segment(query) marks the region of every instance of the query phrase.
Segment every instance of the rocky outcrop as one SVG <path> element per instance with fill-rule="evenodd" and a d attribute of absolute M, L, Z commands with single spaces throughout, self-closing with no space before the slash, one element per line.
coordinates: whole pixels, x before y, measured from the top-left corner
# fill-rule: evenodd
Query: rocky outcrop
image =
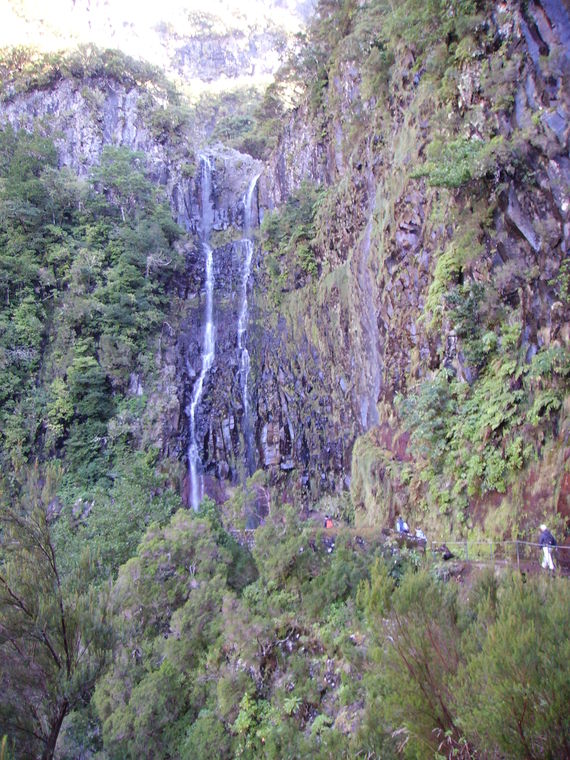
<path fill-rule="evenodd" d="M 484 173 L 487 197 L 479 197 L 476 184 L 447 191 L 412 175 L 426 161 L 426 146 L 438 136 L 430 120 L 413 54 L 397 62 L 392 82 L 399 76 L 402 89 L 390 95 L 389 108 L 378 118 L 375 102 L 359 97 L 358 67 L 349 63 L 329 83 L 326 127 L 300 107 L 286 127 L 264 180 L 266 204 L 279 203 L 304 180 L 328 186 L 319 256 L 326 274 L 316 283 L 285 298 L 284 316 L 264 341 L 259 390 L 266 404 L 259 408 L 259 424 L 280 447 L 267 445 L 267 458 L 275 468 L 292 463 L 298 483 L 314 495 L 339 492 L 356 476 L 355 507 L 373 521 L 389 521 L 402 506 L 413 512 L 412 497 L 399 473 L 407 456 L 394 453 L 391 442 L 372 434 L 379 422 L 393 426 L 394 440 L 403 440 L 393 417 L 394 398 L 443 365 L 467 384 L 476 380 L 476 370 L 466 359 L 462 339 L 445 306 L 439 315 L 429 312 L 440 273 L 436 265 L 445 251 L 461 249 L 463 277 L 475 283 L 491 283 L 522 326 L 521 341 L 528 363 L 540 348 L 569 345 L 569 310 L 559 299 L 559 281 L 569 245 L 567 51 L 564 40 L 569 28 L 565 9 L 546 3 L 530 3 L 523 14 L 514 2 L 487 19 L 488 38 L 461 64 L 452 100 L 461 120 L 450 111 L 448 120 L 482 145 L 496 137 L 499 152 L 485 168 L 475 164 L 471 171 Z M 354 441 L 367 430 L 373 437 L 350 461 Z M 385 483 L 385 490 L 367 491 L 366 482 Z M 352 126 L 353 143 L 346 142 L 347 124 Z M 410 115 L 424 108 L 425 117 Z M 378 468 L 370 467 L 371 457 L 378 461 Z M 564 478 L 564 464 L 555 477 Z"/>
<path fill-rule="evenodd" d="M 315 5 L 314 0 L 266 0 L 262 3 L 212 2 L 204 10 L 178 4 L 151 4 L 137 10 L 137 17 L 133 18 L 134 5 L 126 4 L 111 4 L 102 0 L 58 0 L 56 25 L 44 11 L 29 4 L 25 7 L 15 2 L 6 2 L 3 27 L 0 31 L 0 46 L 37 44 L 51 50 L 68 48 L 72 45 L 94 44 L 104 48 L 120 49 L 126 54 L 151 62 L 172 77 L 202 87 L 213 82 L 217 85 L 231 81 L 254 85 L 269 78 L 284 61 L 294 42 L 294 34 L 302 28 Z"/>
<path fill-rule="evenodd" d="M 196 227 L 196 214 L 192 217 L 189 189 L 191 182 L 188 170 L 196 165 L 193 146 L 182 141 L 176 145 L 158 140 L 151 128 L 148 119 L 150 112 L 148 98 L 143 89 L 128 87 L 108 78 L 91 80 L 84 83 L 64 78 L 53 89 L 33 91 L 5 100 L 0 109 L 0 124 L 30 131 L 37 129 L 53 138 L 59 153 L 60 165 L 69 167 L 81 177 L 86 177 L 99 160 L 105 145 L 118 145 L 143 153 L 150 177 L 164 189 L 165 195 L 171 202 L 177 221 L 183 226 Z"/>
<path fill-rule="evenodd" d="M 330 184 L 335 176 L 329 165 L 327 142 L 319 132 L 319 125 L 311 116 L 308 107 L 304 105 L 299 107 L 285 125 L 279 137 L 278 145 L 269 160 L 268 170 L 260 182 L 260 198 L 263 206 L 270 208 L 279 207 L 305 180 L 318 184 Z"/>

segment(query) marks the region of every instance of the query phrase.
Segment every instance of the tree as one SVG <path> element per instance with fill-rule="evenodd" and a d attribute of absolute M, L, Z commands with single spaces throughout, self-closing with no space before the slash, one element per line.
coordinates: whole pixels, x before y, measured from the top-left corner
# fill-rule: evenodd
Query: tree
<path fill-rule="evenodd" d="M 392 727 L 402 732 L 419 756 L 432 757 L 437 750 L 442 738 L 447 735 L 456 747 L 464 742 L 457 724 L 456 702 L 451 684 L 459 666 L 461 633 L 459 628 L 457 595 L 452 587 L 434 579 L 425 571 L 406 573 L 400 585 L 396 588 L 385 567 L 378 565 L 374 568 L 370 583 L 362 586 L 361 598 L 365 605 L 371 629 L 377 633 L 379 643 L 374 656 L 380 663 L 385 694 L 382 706 L 385 718 Z"/>
<path fill-rule="evenodd" d="M 570 592 L 567 579 L 529 579 L 525 582 L 520 577 L 514 576 L 499 589 L 496 620 L 486 627 L 479 651 L 474 653 L 460 673 L 458 693 L 462 726 L 470 736 L 476 737 L 480 749 L 491 754 L 499 749 L 501 756 L 526 759 L 570 757 L 570 719 L 568 709 L 570 698 L 570 640 L 568 636 L 570 621 Z"/>
<path fill-rule="evenodd" d="M 149 757 L 168 758 L 175 756 L 187 730 L 215 692 L 215 683 L 208 671 L 218 657 L 217 642 L 222 632 L 222 606 L 224 595 L 230 594 L 226 581 L 230 557 L 228 551 L 218 545 L 207 521 L 186 510 L 179 510 L 167 526 L 151 525 L 140 544 L 136 555 L 121 567 L 110 596 L 110 612 L 119 637 L 112 666 L 96 686 L 94 703 L 102 724 L 104 741 L 112 756 L 127 758 Z"/>
<path fill-rule="evenodd" d="M 99 578 L 106 578 L 110 575 L 115 576 L 119 567 L 135 555 L 140 540 L 151 522 L 163 525 L 181 504 L 180 496 L 169 488 L 168 481 L 156 468 L 158 453 L 155 448 L 147 451 L 130 454 L 121 451 L 114 468 L 112 488 L 107 487 L 94 489 L 88 510 L 81 516 L 77 516 L 72 503 L 65 506 L 54 528 L 53 534 L 56 548 L 60 548 L 66 562 L 77 563 L 86 544 L 96 551 Z"/>
<path fill-rule="evenodd" d="M 100 165 L 94 168 L 92 174 L 92 180 L 101 190 L 110 206 L 118 208 L 123 222 L 130 216 L 135 215 L 152 203 L 154 194 L 152 183 L 146 178 L 144 170 L 144 154 L 132 151 L 124 147 L 106 146 L 102 152 Z"/>
<path fill-rule="evenodd" d="M 68 372 L 69 397 L 74 407 L 75 416 L 67 442 L 67 457 L 73 468 L 75 478 L 90 482 L 94 482 L 105 474 L 105 455 L 107 422 L 113 410 L 113 402 L 110 385 L 103 370 L 94 357 L 77 353 Z"/>
<path fill-rule="evenodd" d="M 92 558 L 85 552 L 79 565 L 66 577 L 62 576 L 46 514 L 44 491 L 37 468 L 31 471 L 22 508 L 0 504 L 0 690 L 0 735 L 5 734 L 15 739 L 19 757 L 49 759 L 53 758 L 60 729 L 67 714 L 87 700 L 104 662 L 110 643 L 110 633 L 98 594 L 87 586 L 93 570 Z"/>

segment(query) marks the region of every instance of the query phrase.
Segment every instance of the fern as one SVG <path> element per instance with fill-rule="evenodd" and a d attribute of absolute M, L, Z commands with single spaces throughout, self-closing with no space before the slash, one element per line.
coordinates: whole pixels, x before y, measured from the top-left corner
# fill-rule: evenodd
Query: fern
<path fill-rule="evenodd" d="M 283 705 L 283 709 L 286 714 L 290 716 L 294 715 L 297 711 L 301 705 L 301 700 L 299 696 L 294 695 L 289 697 L 284 701 Z"/>

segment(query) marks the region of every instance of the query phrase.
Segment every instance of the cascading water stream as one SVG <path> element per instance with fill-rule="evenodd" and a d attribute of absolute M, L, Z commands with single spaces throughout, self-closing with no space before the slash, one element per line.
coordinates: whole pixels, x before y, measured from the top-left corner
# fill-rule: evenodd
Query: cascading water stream
<path fill-rule="evenodd" d="M 194 511 L 198 510 L 203 494 L 203 483 L 199 467 L 201 463 L 196 436 L 196 412 L 203 392 L 204 380 L 213 363 L 215 354 L 215 333 L 213 319 L 213 292 L 214 286 L 213 263 L 213 253 L 209 243 L 209 239 L 213 222 L 213 208 L 211 202 L 211 166 L 207 156 L 201 156 L 201 193 L 202 209 L 200 237 L 201 246 L 205 256 L 205 272 L 206 276 L 205 291 L 206 300 L 205 305 L 205 323 L 201 372 L 194 386 L 190 403 L 185 409 L 189 420 L 189 439 L 188 456 L 190 487 L 190 505 Z"/>
<path fill-rule="evenodd" d="M 244 226 L 245 238 L 241 243 L 244 256 L 242 283 L 242 299 L 240 312 L 238 320 L 237 338 L 240 367 L 240 381 L 243 403 L 243 424 L 246 466 L 248 474 L 252 474 L 255 466 L 254 457 L 254 449 L 252 437 L 252 427 L 250 422 L 248 390 L 248 381 L 250 369 L 250 358 L 246 343 L 246 336 L 248 320 L 248 284 L 254 247 L 251 230 L 252 226 L 252 204 L 255 190 L 259 177 L 258 173 L 251 181 L 244 199 Z"/>

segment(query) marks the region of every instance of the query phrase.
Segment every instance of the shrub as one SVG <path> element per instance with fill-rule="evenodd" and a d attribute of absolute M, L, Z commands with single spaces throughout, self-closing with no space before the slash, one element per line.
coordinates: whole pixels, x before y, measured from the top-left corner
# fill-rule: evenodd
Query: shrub
<path fill-rule="evenodd" d="M 570 749 L 570 720 L 567 708 L 570 697 L 569 663 L 570 647 L 567 633 L 570 622 L 570 590 L 565 579 L 524 581 L 520 576 L 514 576 L 499 589 L 496 618 L 486 630 L 480 649 L 462 668 L 458 677 L 461 724 L 468 735 L 475 737 L 481 750 L 493 755 L 497 750 L 510 758 L 554 758 L 568 756 Z"/>
<path fill-rule="evenodd" d="M 487 142 L 480 140 L 461 137 L 448 142 L 433 140 L 428 149 L 428 160 L 412 173 L 412 177 L 427 177 L 429 186 L 453 188 L 457 188 L 474 180 L 479 180 L 494 171 L 495 167 L 505 161 L 505 152 L 504 139 L 500 136 L 493 138 Z"/>

